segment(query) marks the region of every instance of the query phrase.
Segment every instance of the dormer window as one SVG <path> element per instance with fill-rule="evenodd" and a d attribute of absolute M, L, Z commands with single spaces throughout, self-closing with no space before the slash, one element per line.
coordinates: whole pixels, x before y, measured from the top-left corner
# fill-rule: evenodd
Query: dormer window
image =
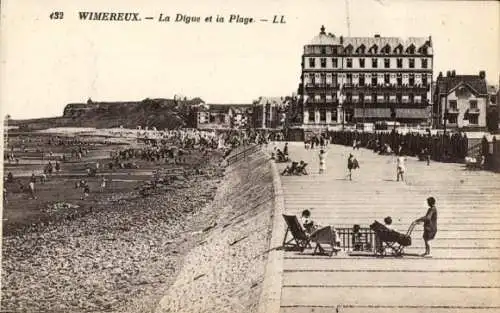
<path fill-rule="evenodd" d="M 373 54 L 377 54 L 378 50 L 378 46 L 377 45 L 373 45 L 370 49 L 372 51 L 369 51 Z"/>
<path fill-rule="evenodd" d="M 326 54 L 326 47 L 322 46 L 324 47 L 321 47 L 321 54 Z"/>
<path fill-rule="evenodd" d="M 365 52 L 365 46 L 362 44 L 363 45 L 359 46 L 356 52 L 359 54 L 364 54 Z"/>
<path fill-rule="evenodd" d="M 412 43 L 407 49 L 407 53 L 412 54 L 416 53 L 415 52 L 415 47 Z"/>
<path fill-rule="evenodd" d="M 352 54 L 353 50 L 353 49 L 352 45 L 348 45 L 345 49 L 346 54 Z"/>
<path fill-rule="evenodd" d="M 382 50 L 382 52 L 387 54 L 390 53 L 391 49 L 389 45 L 386 45 Z"/>
<path fill-rule="evenodd" d="M 403 48 L 401 44 L 397 46 L 394 51 L 396 54 L 402 54 Z"/>

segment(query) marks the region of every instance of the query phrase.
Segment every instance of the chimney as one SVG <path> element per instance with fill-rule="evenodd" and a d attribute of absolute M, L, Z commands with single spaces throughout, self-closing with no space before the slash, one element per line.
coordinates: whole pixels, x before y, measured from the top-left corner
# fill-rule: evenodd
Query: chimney
<path fill-rule="evenodd" d="M 485 71 L 480 71 L 479 73 L 479 77 L 482 79 L 485 79 Z"/>
<path fill-rule="evenodd" d="M 451 77 L 451 73 L 452 72 L 448 71 L 447 70 L 446 77 Z"/>
<path fill-rule="evenodd" d="M 343 44 L 343 37 L 341 34 L 340 39 L 340 44 Z"/>
<path fill-rule="evenodd" d="M 381 37 L 380 34 L 376 34 L 375 33 L 374 38 L 380 38 Z"/>
<path fill-rule="evenodd" d="M 457 76 L 456 75 L 456 74 L 455 70 L 452 70 L 451 75 L 453 77 Z"/>

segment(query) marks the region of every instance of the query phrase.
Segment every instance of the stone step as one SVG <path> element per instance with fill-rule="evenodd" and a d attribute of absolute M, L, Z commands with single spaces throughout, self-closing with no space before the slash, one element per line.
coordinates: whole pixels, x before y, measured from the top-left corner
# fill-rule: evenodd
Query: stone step
<path fill-rule="evenodd" d="M 281 301 L 288 306 L 336 306 L 340 304 L 357 307 L 364 307 L 369 313 L 372 306 L 395 307 L 428 307 L 432 306 L 461 308 L 462 299 L 466 299 L 467 307 L 482 308 L 500 307 L 500 297 L 498 297 L 500 289 L 496 288 L 413 288 L 404 287 L 384 288 L 373 287 L 345 288 L 297 287 L 298 288 L 283 287 Z"/>
<path fill-rule="evenodd" d="M 482 249 L 453 249 L 435 248 L 437 249 L 432 248 L 433 260 L 448 260 L 452 261 L 454 260 L 458 262 L 464 259 L 485 259 L 498 260 L 500 255 L 500 248 Z M 337 256 L 327 257 L 329 256 L 313 255 L 313 249 L 307 249 L 303 252 L 299 252 L 287 251 L 285 255 L 285 259 L 303 259 L 310 258 L 315 260 L 322 259 L 342 258 L 353 259 L 358 259 L 375 258 L 372 254 L 367 254 L 363 252 L 352 252 L 340 251 Z M 425 251 L 423 247 L 410 246 L 404 249 L 404 258 L 421 258 L 421 254 Z M 393 258 L 392 256 L 387 258 Z"/>
<path fill-rule="evenodd" d="M 479 307 L 462 306 L 458 305 L 444 307 L 442 306 L 427 307 L 419 306 L 411 307 L 402 305 L 395 306 L 356 306 L 345 306 L 338 312 L 347 313 L 364 313 L 368 312 L 373 313 L 391 313 L 395 312 L 400 313 L 485 313 L 498 312 L 500 311 L 500 307 L 485 306 Z M 299 306 L 281 307 L 280 313 L 329 313 L 336 312 L 337 305 L 331 305 L 329 306 Z"/>
<path fill-rule="evenodd" d="M 284 259 L 284 270 L 287 272 L 291 271 L 308 273 L 320 271 L 327 272 L 385 272 L 389 273 L 394 272 L 424 272 L 473 271 L 483 271 L 490 272 L 498 277 L 500 272 L 498 260 L 492 259 L 482 260 L 462 260 L 459 262 L 451 262 L 444 260 L 435 260 L 431 258 L 371 258 L 367 257 L 366 259 L 354 258 L 356 259 L 337 259 L 333 258 L 329 259 L 323 258 L 313 259 L 309 258 L 299 259 Z"/>
<path fill-rule="evenodd" d="M 283 276 L 283 287 L 289 287 L 306 286 L 330 288 L 341 287 L 354 287 L 373 286 L 384 287 L 388 286 L 393 287 L 410 287 L 414 285 L 418 287 L 473 287 L 477 288 L 484 287 L 500 287 L 499 274 L 495 275 L 491 273 L 470 273 L 462 272 L 456 273 L 446 272 L 442 273 L 428 272 L 395 272 L 388 275 L 384 272 L 375 272 L 368 275 L 363 272 L 309 272 L 307 275 L 307 280 L 304 280 L 303 273 L 299 272 L 286 272 Z"/>

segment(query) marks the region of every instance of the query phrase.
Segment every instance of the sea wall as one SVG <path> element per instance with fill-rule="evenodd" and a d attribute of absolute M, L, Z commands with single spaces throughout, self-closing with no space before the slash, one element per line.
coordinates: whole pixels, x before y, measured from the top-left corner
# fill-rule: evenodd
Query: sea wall
<path fill-rule="evenodd" d="M 274 196 L 273 179 L 269 158 L 260 151 L 226 168 L 226 175 L 219 188 L 215 199 L 207 209 L 213 211 L 213 217 L 196 247 L 191 250 L 184 259 L 183 266 L 174 282 L 155 310 L 156 313 L 173 312 L 241 312 L 247 313 L 256 312 L 259 304 L 268 256 L 269 243 L 272 227 L 272 217 L 274 205 Z"/>

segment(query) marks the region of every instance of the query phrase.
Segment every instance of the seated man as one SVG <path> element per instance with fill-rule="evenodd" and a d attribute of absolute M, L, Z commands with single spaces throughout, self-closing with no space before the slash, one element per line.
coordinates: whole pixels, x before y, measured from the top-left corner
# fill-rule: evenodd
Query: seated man
<path fill-rule="evenodd" d="M 306 170 L 307 163 L 305 163 L 302 159 L 296 169 L 296 175 L 308 175 L 307 171 Z"/>
<path fill-rule="evenodd" d="M 292 175 L 296 172 L 298 164 L 298 162 L 292 162 L 291 166 L 287 166 L 283 171 L 281 174 L 282 175 L 289 174 L 287 175 Z"/>
<path fill-rule="evenodd" d="M 288 157 L 279 149 L 277 149 L 277 161 L 280 162 L 286 162 L 288 159 Z"/>

